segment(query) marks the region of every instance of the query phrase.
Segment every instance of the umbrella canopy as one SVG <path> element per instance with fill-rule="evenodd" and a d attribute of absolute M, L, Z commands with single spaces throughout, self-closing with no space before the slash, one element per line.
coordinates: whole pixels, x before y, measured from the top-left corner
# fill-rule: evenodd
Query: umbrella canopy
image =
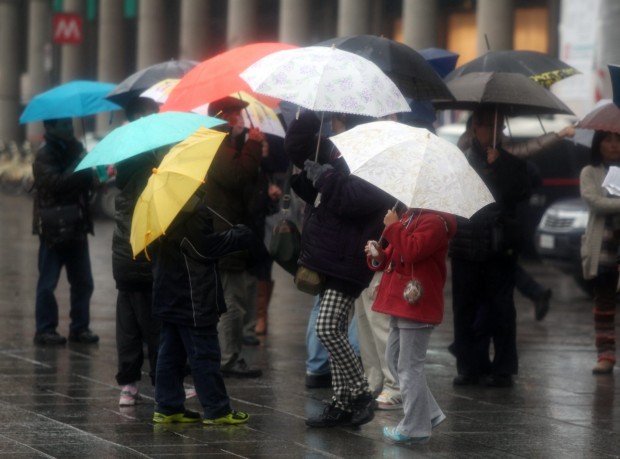
<path fill-rule="evenodd" d="M 455 69 L 459 56 L 459 54 L 444 49 L 431 47 L 432 48 L 426 48 L 419 50 L 419 54 L 432 66 L 439 75 L 443 78 Z"/>
<path fill-rule="evenodd" d="M 311 110 L 356 114 L 379 117 L 399 112 L 411 111 L 404 97 L 397 87 L 381 70 L 376 64 L 356 54 L 334 48 L 315 46 L 277 52 L 264 57 L 239 74 L 255 92 L 279 98 Z"/>
<path fill-rule="evenodd" d="M 178 112 L 152 114 L 128 123 L 113 130 L 96 145 L 82 160 L 74 170 L 77 171 L 91 167 L 116 163 L 142 153 L 180 142 L 189 136 L 200 127 L 209 128 L 226 123 L 220 119 L 192 113 Z"/>
<path fill-rule="evenodd" d="M 409 207 L 428 209 L 459 215 L 468 218 L 481 208 L 495 201 L 490 192 L 458 147 L 422 128 L 417 128 L 391 121 L 378 121 L 360 125 L 330 138 L 343 156 L 349 166 L 351 173 L 369 182 L 391 195 Z"/>
<path fill-rule="evenodd" d="M 166 231 L 174 219 L 201 184 L 205 182 L 207 172 L 219 147 L 227 134 L 203 128 L 199 128 L 196 132 L 174 147 L 164 158 L 159 167 L 154 170 L 136 204 L 132 219 L 130 241 L 134 257 Z"/>
<path fill-rule="evenodd" d="M 125 108 L 130 101 L 155 84 L 167 78 L 181 78 L 197 65 L 197 62 L 192 60 L 172 60 L 152 65 L 134 73 L 121 82 L 111 91 L 107 94 L 106 98 L 111 101 Z"/>
<path fill-rule="evenodd" d="M 612 86 L 613 94 L 613 101 L 616 106 L 620 107 L 620 65 L 613 65 L 609 64 L 608 66 L 610 74 Z"/>
<path fill-rule="evenodd" d="M 28 104 L 21 115 L 19 120 L 21 124 L 30 122 L 53 119 L 80 117 L 107 111 L 120 110 L 120 106 L 105 99 L 104 96 L 113 88 L 115 84 L 84 80 L 78 80 L 63 84 L 35 96 Z"/>
<path fill-rule="evenodd" d="M 611 100 L 607 100 L 587 114 L 577 123 L 576 128 L 589 129 L 613 132 L 620 134 L 620 109 Z"/>
<path fill-rule="evenodd" d="M 272 43 L 266 42 L 246 45 L 232 49 L 217 55 L 200 63 L 180 80 L 183 80 L 175 87 L 162 107 L 160 111 L 190 111 L 197 107 L 240 91 L 251 92 L 251 89 L 246 82 L 239 77 L 239 73 L 247 67 L 261 58 L 273 52 L 295 48 L 295 46 L 282 43 Z M 259 98 L 262 102 L 272 107 L 277 106 L 277 101 L 270 98 Z"/>
<path fill-rule="evenodd" d="M 448 86 L 457 100 L 453 102 L 441 102 L 435 103 L 436 107 L 442 109 L 453 109 L 472 110 L 481 105 L 492 105 L 508 116 L 547 114 L 574 114 L 565 104 L 551 92 L 524 75 L 516 73 L 490 72 L 474 72 L 465 74 L 448 82 Z"/>
<path fill-rule="evenodd" d="M 459 67 L 446 76 L 445 80 L 449 82 L 458 77 L 475 72 L 500 72 L 521 74 L 531 78 L 544 87 L 548 88 L 553 84 L 567 77 L 580 73 L 578 70 L 557 58 L 540 52 L 524 50 L 503 50 L 501 51 L 490 51 L 479 57 Z"/>
<path fill-rule="evenodd" d="M 371 35 L 354 35 L 335 38 L 320 42 L 315 46 L 334 46 L 338 49 L 355 53 L 375 63 L 396 85 L 406 97 L 410 97 L 415 100 L 434 100 L 438 99 L 453 100 L 452 96 L 446 85 L 430 63 L 414 49 L 402 43 L 383 37 Z"/>

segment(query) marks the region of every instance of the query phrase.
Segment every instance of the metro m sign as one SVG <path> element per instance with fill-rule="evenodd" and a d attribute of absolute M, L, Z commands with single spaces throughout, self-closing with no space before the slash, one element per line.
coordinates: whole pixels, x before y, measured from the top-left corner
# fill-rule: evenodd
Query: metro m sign
<path fill-rule="evenodd" d="M 64 13 L 60 14 L 55 14 L 53 18 L 53 42 L 56 44 L 79 44 L 82 40 L 82 18 L 80 14 L 69 14 Z"/>

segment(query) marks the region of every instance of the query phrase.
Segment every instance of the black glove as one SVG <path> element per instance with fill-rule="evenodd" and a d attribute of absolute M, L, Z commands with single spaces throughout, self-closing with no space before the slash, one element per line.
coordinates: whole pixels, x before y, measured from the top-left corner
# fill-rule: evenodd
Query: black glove
<path fill-rule="evenodd" d="M 256 238 L 255 234 L 253 230 L 247 226 L 242 224 L 236 224 L 231 229 L 236 239 L 240 245 L 240 249 L 248 249 L 253 246 L 256 242 Z"/>
<path fill-rule="evenodd" d="M 316 183 L 321 175 L 326 172 L 335 168 L 329 164 L 320 164 L 316 162 L 307 159 L 304 163 L 304 169 L 309 180 L 311 180 L 314 186 L 316 187 Z"/>

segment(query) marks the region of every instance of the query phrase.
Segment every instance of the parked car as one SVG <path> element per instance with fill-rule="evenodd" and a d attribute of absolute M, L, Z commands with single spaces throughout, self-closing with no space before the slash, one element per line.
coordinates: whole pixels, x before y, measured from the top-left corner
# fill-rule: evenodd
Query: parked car
<path fill-rule="evenodd" d="M 535 242 L 538 255 L 542 261 L 573 277 L 578 284 L 587 292 L 591 293 L 590 283 L 583 278 L 580 251 L 581 238 L 585 231 L 588 218 L 588 207 L 581 198 L 558 200 L 546 209 L 535 232 Z"/>

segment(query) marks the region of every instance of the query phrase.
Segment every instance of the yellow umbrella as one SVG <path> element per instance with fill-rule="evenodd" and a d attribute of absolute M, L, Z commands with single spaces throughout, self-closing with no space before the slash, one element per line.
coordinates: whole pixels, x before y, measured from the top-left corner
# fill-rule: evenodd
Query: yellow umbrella
<path fill-rule="evenodd" d="M 206 175 L 216 153 L 226 134 L 205 128 L 200 128 L 182 142 L 173 147 L 163 160 L 159 168 L 154 168 L 146 186 L 136 204 L 133 215 L 130 238 L 130 242 L 134 256 L 145 250 L 148 245 L 163 234 L 183 207 L 201 184 L 205 183 Z"/>

